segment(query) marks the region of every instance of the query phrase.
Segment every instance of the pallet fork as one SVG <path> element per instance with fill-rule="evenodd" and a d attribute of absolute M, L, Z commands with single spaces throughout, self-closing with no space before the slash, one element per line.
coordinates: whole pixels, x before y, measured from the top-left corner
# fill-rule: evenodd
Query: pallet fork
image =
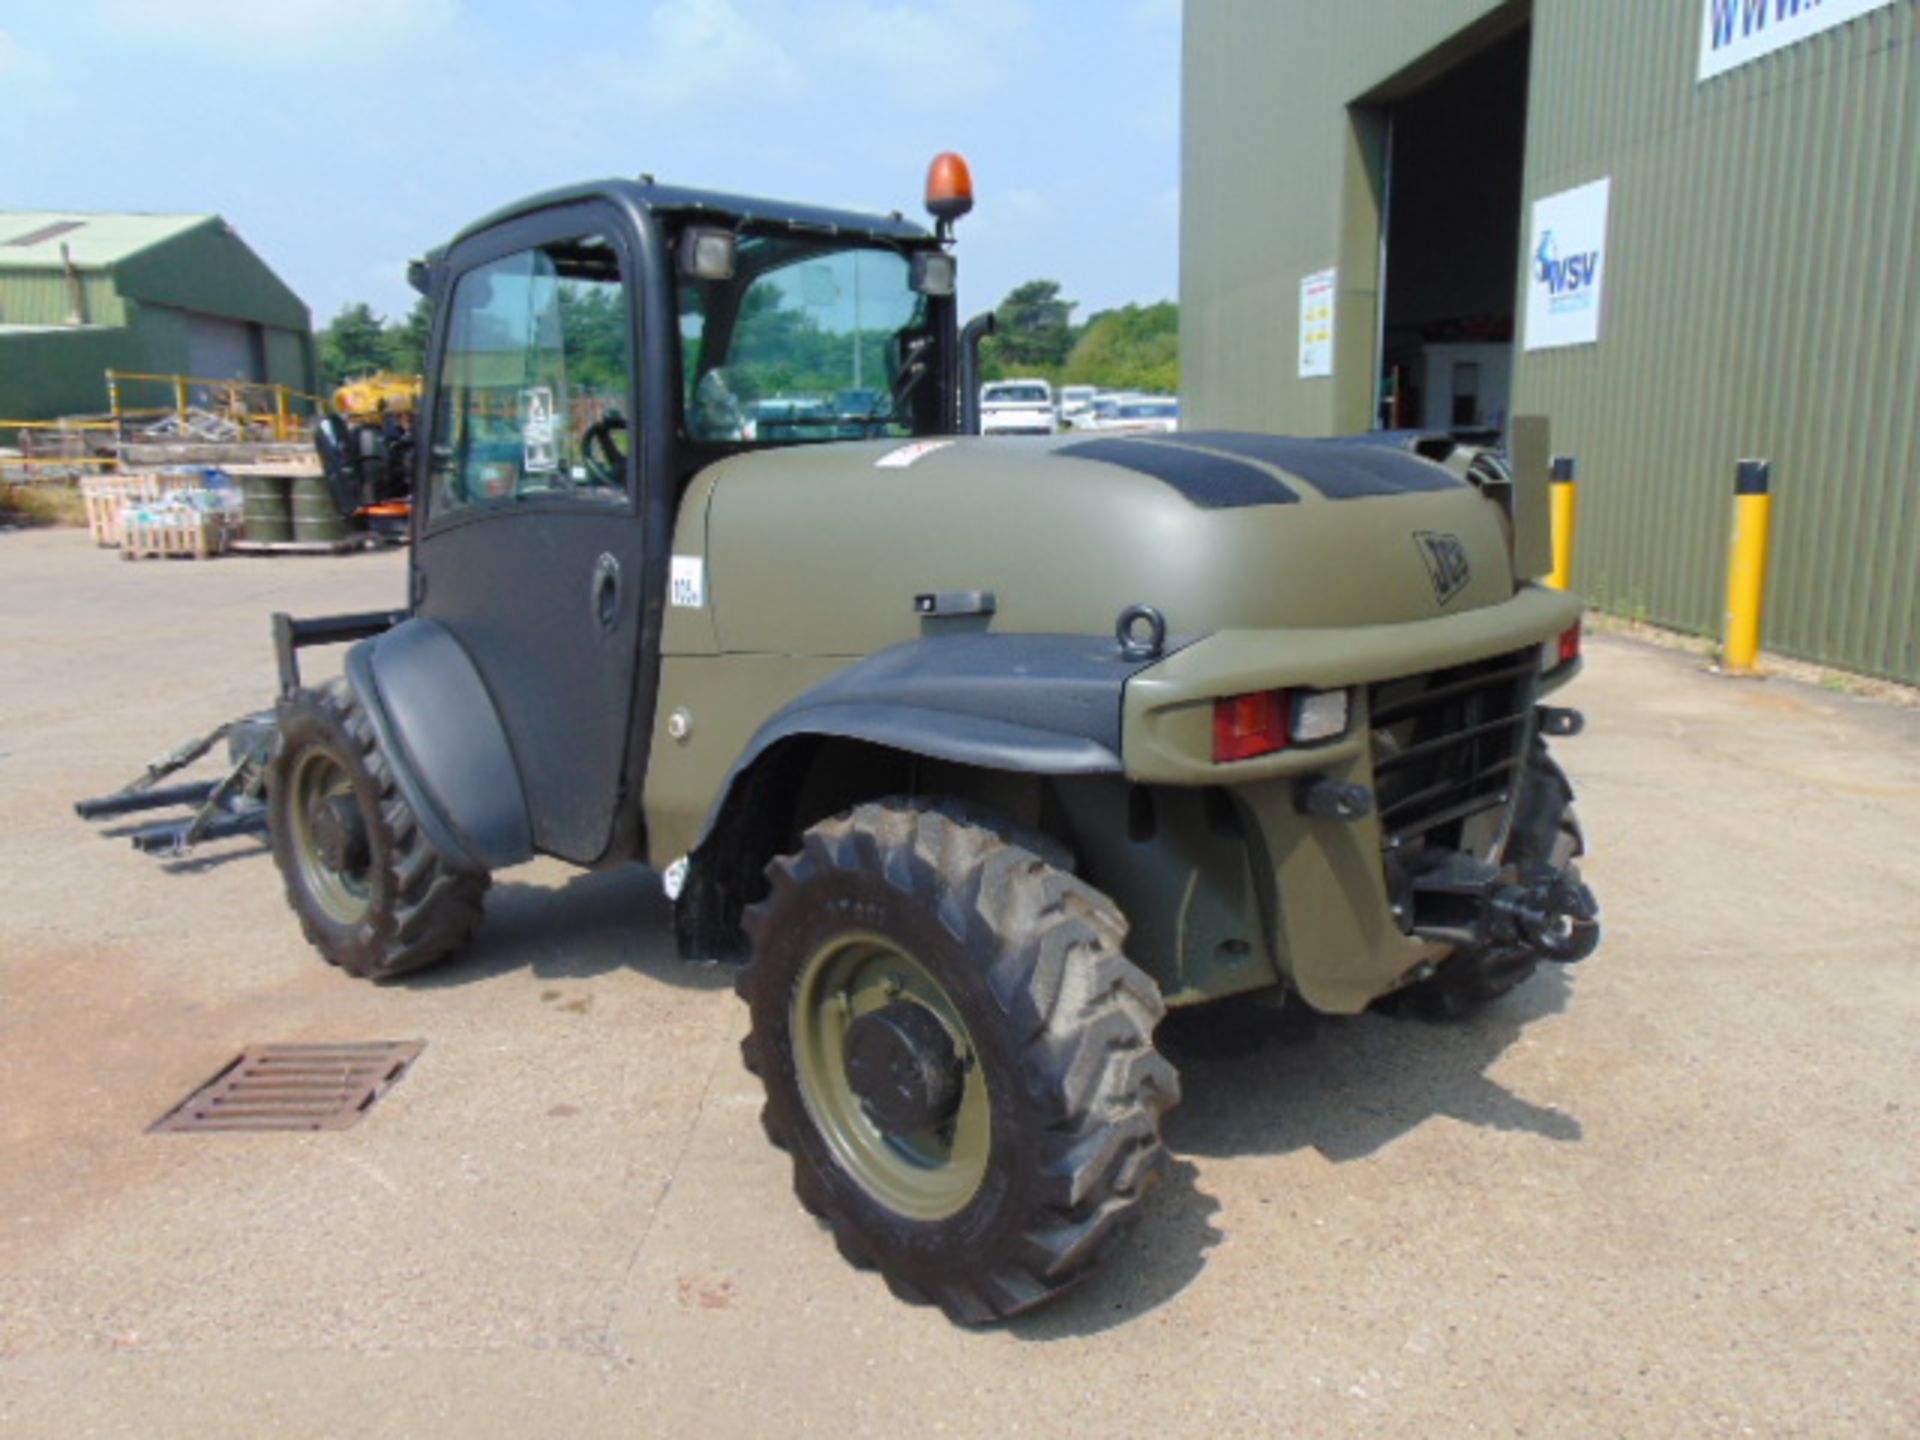
<path fill-rule="evenodd" d="M 200 842 L 266 832 L 265 771 L 278 735 L 275 711 L 263 710 L 230 720 L 152 760 L 137 778 L 110 794 L 77 802 L 74 809 L 81 819 L 95 821 L 178 806 L 193 807 L 188 817 L 160 820 L 134 830 L 129 837 L 135 849 L 172 858 L 185 858 Z M 278 612 L 271 619 L 282 697 L 291 696 L 301 685 L 297 651 L 308 646 L 349 642 L 384 632 L 405 618 L 406 611 L 394 611 L 299 620 Z M 159 783 L 200 761 L 224 741 L 226 769 L 218 778 L 165 785 Z"/>

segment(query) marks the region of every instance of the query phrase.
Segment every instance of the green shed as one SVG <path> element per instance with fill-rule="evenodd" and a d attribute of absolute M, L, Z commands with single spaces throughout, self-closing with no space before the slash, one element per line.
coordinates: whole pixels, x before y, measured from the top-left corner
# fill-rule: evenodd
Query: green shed
<path fill-rule="evenodd" d="M 1183 408 L 1188 424 L 1328 435 L 1388 426 L 1500 431 L 1514 412 L 1549 415 L 1555 452 L 1575 459 L 1581 490 L 1573 585 L 1606 607 L 1705 635 L 1720 631 L 1732 485 L 1741 458 L 1772 460 L 1774 554 L 1763 642 L 1779 652 L 1920 684 L 1920 271 L 1920 2 L 1891 0 L 1188 0 L 1184 17 L 1181 264 Z"/>
<path fill-rule="evenodd" d="M 105 370 L 277 383 L 311 394 L 316 374 L 310 310 L 218 215 L 167 215 L 0 211 L 0 439 L 8 422 L 103 412 L 108 408 Z M 129 406 L 170 404 L 172 396 L 158 390 L 128 394 Z"/>

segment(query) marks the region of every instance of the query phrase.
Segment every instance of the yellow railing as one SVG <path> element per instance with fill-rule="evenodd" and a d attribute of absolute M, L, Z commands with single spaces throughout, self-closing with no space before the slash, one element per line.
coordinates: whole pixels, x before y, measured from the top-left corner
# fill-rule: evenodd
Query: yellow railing
<path fill-rule="evenodd" d="M 74 456 L 0 456 L 0 467 L 32 469 L 38 468 L 55 469 L 91 466 L 113 469 L 118 465 L 117 455 L 82 455 Z M 83 433 L 90 430 L 116 430 L 116 421 L 107 420 L 16 421 L 0 419 L 0 433 L 11 432 L 17 444 L 27 432 Z"/>
<path fill-rule="evenodd" d="M 190 394 L 195 389 L 226 398 L 225 403 L 213 408 L 246 427 L 271 427 L 275 440 L 297 439 L 293 402 L 304 402 L 309 416 L 322 413 L 326 406 L 322 398 L 280 383 L 212 379 L 175 374 L 147 374 L 109 369 L 105 373 L 112 424 L 141 415 L 175 414 L 183 428 L 186 423 Z M 169 386 L 174 403 L 169 407 L 134 409 L 123 406 L 121 386 L 128 383 Z M 254 408 L 250 400 L 258 394 L 271 408 Z"/>

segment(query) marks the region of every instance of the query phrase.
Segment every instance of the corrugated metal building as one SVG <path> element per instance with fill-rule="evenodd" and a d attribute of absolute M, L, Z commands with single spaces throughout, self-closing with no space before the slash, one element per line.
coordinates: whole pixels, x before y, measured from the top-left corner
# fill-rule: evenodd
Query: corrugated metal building
<path fill-rule="evenodd" d="M 151 215 L 0 211 L 0 421 L 43 419 L 107 409 L 105 370 L 275 382 L 311 393 L 316 377 L 310 315 L 306 304 L 216 215 Z M 172 398 L 158 394 L 128 403 L 167 404 Z"/>
<path fill-rule="evenodd" d="M 1555 452 L 1576 456 L 1582 492 L 1574 584 L 1604 606 L 1703 634 L 1720 629 L 1731 484 L 1740 457 L 1773 460 L 1774 559 L 1764 634 L 1770 649 L 1920 683 L 1920 277 L 1920 2 L 1907 0 L 1357 0 L 1188 0 L 1184 36 L 1182 355 L 1187 422 L 1316 435 L 1389 424 L 1499 427 L 1511 413 L 1549 414 Z"/>

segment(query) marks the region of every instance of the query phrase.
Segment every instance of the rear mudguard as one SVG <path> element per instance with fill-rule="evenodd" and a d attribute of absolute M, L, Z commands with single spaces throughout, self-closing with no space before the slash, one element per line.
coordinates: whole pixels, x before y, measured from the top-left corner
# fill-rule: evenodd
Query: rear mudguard
<path fill-rule="evenodd" d="M 354 646 L 346 658 L 346 679 L 372 722 L 382 752 L 428 840 L 452 868 L 479 871 L 492 870 L 524 861 L 534 855 L 531 826 L 524 790 L 504 729 L 476 668 L 452 634 L 433 619 L 413 618 Z"/>
<path fill-rule="evenodd" d="M 788 837 L 789 812 L 770 796 L 786 794 L 801 778 L 787 769 L 792 761 L 804 771 L 810 741 L 838 739 L 863 742 L 914 756 L 1005 773 L 1050 776 L 1119 776 L 1123 694 L 1128 680 L 1158 656 L 1124 656 L 1111 638 L 1057 635 L 1005 635 L 976 632 L 916 640 L 865 656 L 774 712 L 741 751 L 709 807 L 690 854 L 675 912 L 682 954 L 711 957 L 739 952 L 738 911 L 760 884 L 760 867 Z"/>
<path fill-rule="evenodd" d="M 911 754 L 999 771 L 1056 776 L 1118 774 L 1124 688 L 1132 676 L 1161 657 L 1124 657 L 1113 640 L 1086 636 L 973 633 L 918 640 L 882 650 L 853 663 L 772 714 L 737 758 L 704 822 L 696 851 L 706 845 L 756 764 L 786 741 L 805 735 L 860 740 Z"/>

